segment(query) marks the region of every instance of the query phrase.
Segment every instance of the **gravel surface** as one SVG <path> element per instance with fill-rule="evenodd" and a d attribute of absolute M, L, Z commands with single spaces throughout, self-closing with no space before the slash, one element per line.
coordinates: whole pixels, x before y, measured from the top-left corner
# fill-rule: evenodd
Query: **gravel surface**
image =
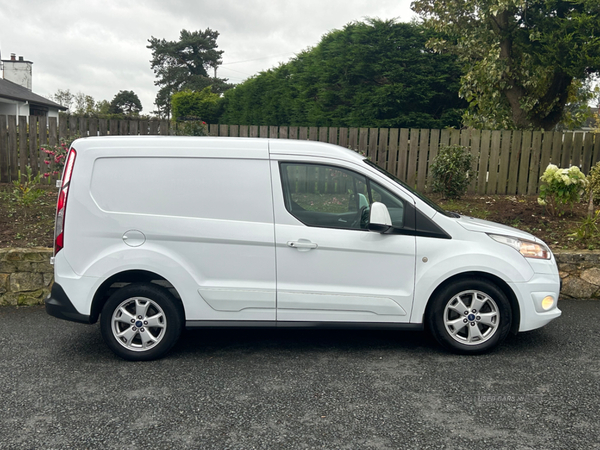
<path fill-rule="evenodd" d="M 424 333 L 384 331 L 247 330 L 207 330 L 186 332 L 171 353 L 159 362 L 129 363 L 114 356 L 101 341 L 99 327 L 71 323 L 47 316 L 43 308 L 0 307 L 0 449 L 170 448 L 237 449 L 317 448 L 340 449 L 436 449 L 489 448 L 600 449 L 600 425 L 597 412 L 600 401 L 600 301 L 560 301 L 563 316 L 544 328 L 510 338 L 493 354 L 472 357 L 447 354 Z"/>

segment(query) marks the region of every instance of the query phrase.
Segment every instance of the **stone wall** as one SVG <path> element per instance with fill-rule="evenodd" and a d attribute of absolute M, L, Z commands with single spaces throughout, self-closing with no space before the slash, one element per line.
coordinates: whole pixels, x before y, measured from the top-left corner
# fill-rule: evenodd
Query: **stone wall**
<path fill-rule="evenodd" d="M 596 251 L 569 251 L 559 250 L 554 252 L 559 266 L 559 270 L 562 281 L 561 297 L 566 298 L 600 298 L 600 252 Z"/>
<path fill-rule="evenodd" d="M 52 249 L 44 248 L 32 248 L 30 249 L 0 249 L 0 305 L 25 305 L 42 304 L 45 297 L 49 292 L 53 277 L 53 267 L 49 262 L 52 255 Z M 560 297 L 567 298 L 600 298 L 600 252 L 594 251 L 561 251 L 555 252 L 563 285 Z"/>
<path fill-rule="evenodd" d="M 53 268 L 50 264 L 50 258 L 52 254 L 52 249 L 45 248 L 11 249 L 0 248 L 0 305 L 25 305 L 42 304 L 45 297 L 50 291 L 50 287 L 53 280 Z"/>

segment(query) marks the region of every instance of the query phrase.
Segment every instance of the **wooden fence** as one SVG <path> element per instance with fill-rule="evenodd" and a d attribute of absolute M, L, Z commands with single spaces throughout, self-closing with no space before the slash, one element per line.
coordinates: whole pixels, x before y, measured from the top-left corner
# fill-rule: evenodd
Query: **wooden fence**
<path fill-rule="evenodd" d="M 594 163 L 600 161 L 600 134 L 577 132 L 454 130 L 353 128 L 214 125 L 208 125 L 209 135 L 218 136 L 282 138 L 321 141 L 339 145 L 365 154 L 373 161 L 420 191 L 430 192 L 429 166 L 442 146 L 457 144 L 468 148 L 473 157 L 475 174 L 469 188 L 470 193 L 484 194 L 535 195 L 539 187 L 539 178 L 548 164 L 553 163 L 560 167 L 579 166 L 586 175 Z M 39 148 L 45 144 L 54 145 L 60 138 L 76 136 L 133 135 L 167 135 L 173 133 L 167 120 L 113 120 L 72 117 L 61 117 L 60 121 L 51 118 L 47 121 L 30 118 L 0 115 L 0 181 L 5 182 L 17 179 L 19 171 L 23 172 L 28 164 L 35 174 L 44 169 L 43 161 L 46 155 Z"/>

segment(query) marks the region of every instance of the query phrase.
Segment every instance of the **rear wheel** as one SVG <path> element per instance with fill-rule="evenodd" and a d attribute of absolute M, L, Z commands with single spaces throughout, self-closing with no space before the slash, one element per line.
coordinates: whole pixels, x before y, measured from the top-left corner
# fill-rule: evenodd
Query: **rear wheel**
<path fill-rule="evenodd" d="M 471 354 L 484 353 L 494 348 L 504 340 L 510 331 L 512 318 L 512 313 L 509 301 L 501 290 L 495 284 L 483 279 L 476 278 L 461 280 L 448 285 L 432 299 L 432 304 L 428 314 L 428 325 L 436 340 L 445 347 L 457 353 Z"/>
<path fill-rule="evenodd" d="M 184 317 L 183 311 L 179 302 L 165 289 L 150 283 L 134 283 L 120 289 L 113 294 L 104 305 L 100 319 L 102 335 L 106 343 L 113 352 L 124 359 L 135 361 L 158 359 L 166 354 L 176 342 L 181 333 Z"/>

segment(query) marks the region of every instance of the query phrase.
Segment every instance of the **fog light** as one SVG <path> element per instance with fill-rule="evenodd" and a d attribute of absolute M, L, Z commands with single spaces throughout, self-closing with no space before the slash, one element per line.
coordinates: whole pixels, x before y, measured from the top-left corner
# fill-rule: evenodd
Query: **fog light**
<path fill-rule="evenodd" d="M 554 306 L 554 298 L 551 296 L 548 296 L 544 297 L 541 303 L 541 305 L 544 311 L 546 311 L 550 309 Z"/>

